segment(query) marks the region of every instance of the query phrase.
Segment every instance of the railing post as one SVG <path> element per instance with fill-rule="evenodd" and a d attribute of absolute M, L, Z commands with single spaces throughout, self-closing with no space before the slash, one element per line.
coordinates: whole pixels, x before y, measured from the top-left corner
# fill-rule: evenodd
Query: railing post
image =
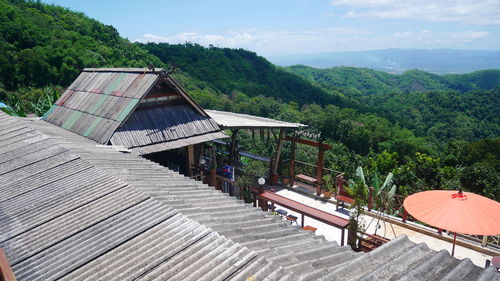
<path fill-rule="evenodd" d="M 343 174 L 339 174 L 338 176 L 337 174 L 336 180 L 337 188 L 336 192 L 337 194 L 341 194 L 341 192 L 343 188 L 344 183 L 344 179 Z"/>
<path fill-rule="evenodd" d="M 405 210 L 403 214 L 402 221 L 404 223 L 406 223 L 407 218 L 408 214 L 409 213 Z"/>
<path fill-rule="evenodd" d="M 488 235 L 484 235 L 482 241 L 482 247 L 486 247 L 488 243 Z"/>
<path fill-rule="evenodd" d="M 372 187 L 367 188 L 369 189 L 368 207 L 368 211 L 371 211 L 373 207 L 373 194 L 374 188 Z"/>
<path fill-rule="evenodd" d="M 210 185 L 216 189 L 219 189 L 217 188 L 216 175 L 216 169 L 212 169 L 211 171 L 210 169 L 210 174 L 209 179 Z"/>

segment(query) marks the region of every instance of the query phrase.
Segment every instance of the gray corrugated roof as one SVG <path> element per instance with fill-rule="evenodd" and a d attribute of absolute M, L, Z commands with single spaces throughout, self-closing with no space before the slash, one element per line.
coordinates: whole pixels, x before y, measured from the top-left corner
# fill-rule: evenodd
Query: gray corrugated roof
<path fill-rule="evenodd" d="M 346 246 L 342 247 L 333 242 L 328 242 L 320 236 L 314 236 L 309 232 L 283 222 L 276 217 L 252 207 L 198 182 L 184 177 L 141 157 L 131 154 L 124 154 L 105 147 L 96 147 L 95 143 L 42 121 L 32 121 L 33 126 L 55 139 L 65 147 L 96 167 L 110 173 L 123 180 L 136 189 L 180 212 L 203 225 L 257 253 L 252 262 L 230 277 L 241 281 L 253 276 L 255 280 L 262 280 L 266 277 L 270 280 L 458 280 L 500 280 L 500 276 L 492 267 L 485 270 L 474 265 L 469 259 L 459 260 L 450 256 L 446 251 L 435 252 L 423 244 L 415 244 L 403 235 L 368 254 L 356 253 Z M 140 278 L 147 279 L 158 277 L 180 280 L 185 277 L 207 280 L 216 279 L 208 269 L 226 265 L 229 261 L 245 263 L 246 252 L 234 250 L 218 255 L 219 259 L 209 256 L 202 259 L 187 251 L 178 256 L 180 261 L 184 261 L 185 265 L 173 265 L 163 264 L 149 271 Z M 189 272 L 197 268 L 206 274 L 201 277 Z M 207 247 L 216 247 L 210 243 Z"/>
<path fill-rule="evenodd" d="M 35 129 L 25 121 L 0 113 L 0 248 L 4 248 L 17 280 L 153 280 L 194 280 L 228 280 L 244 271 L 253 276 L 259 269 L 253 265 L 260 262 L 256 253 L 215 232 L 210 228 L 185 216 L 175 209 L 145 193 L 82 158 L 71 145 L 72 139 L 56 141 Z M 78 136 L 80 143 L 95 146 L 95 142 Z M 157 164 L 149 162 L 146 169 L 160 168 Z M 66 133 L 71 132 L 49 125 Z M 109 147 L 100 149 L 107 152 Z"/>
<path fill-rule="evenodd" d="M 231 129 L 248 129 L 271 128 L 296 129 L 303 127 L 307 127 L 308 126 L 303 124 L 297 123 L 293 123 L 276 120 L 273 119 L 260 117 L 244 114 L 229 112 L 213 110 L 205 110 L 215 121 L 219 125 L 224 128 Z"/>

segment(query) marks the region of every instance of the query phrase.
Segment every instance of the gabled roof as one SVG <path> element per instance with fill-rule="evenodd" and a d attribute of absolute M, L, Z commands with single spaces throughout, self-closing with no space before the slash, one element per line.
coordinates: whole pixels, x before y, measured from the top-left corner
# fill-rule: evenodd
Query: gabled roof
<path fill-rule="evenodd" d="M 154 70 L 131 68 L 86 68 L 68 88 L 59 99 L 43 117 L 44 120 L 105 145 L 111 139 L 114 144 L 121 145 L 131 148 L 141 147 L 140 151 L 149 151 L 154 152 L 161 148 L 178 148 L 171 144 L 161 146 L 157 144 L 174 141 L 178 144 L 191 144 L 196 143 L 194 137 L 205 135 L 204 139 L 212 139 L 228 137 L 221 132 L 219 127 L 189 96 L 163 69 Z M 155 149 L 144 147 L 149 145 L 155 145 Z"/>
<path fill-rule="evenodd" d="M 281 221 L 279 217 L 261 211 L 203 184 L 184 177 L 137 155 L 120 153 L 108 147 L 97 146 L 94 142 L 45 122 L 34 120 L 30 124 L 96 168 L 113 175 L 122 180 L 134 190 L 161 202 L 205 227 L 209 227 L 232 242 L 204 242 L 194 247 L 188 247 L 186 251 L 167 259 L 137 279 L 153 277 L 176 280 L 180 280 L 192 270 L 204 275 L 191 274 L 187 279 L 212 280 L 224 272 L 225 280 L 293 280 L 500 280 L 500 276 L 493 268 L 483 269 L 474 265 L 469 259 L 458 260 L 445 251 L 435 252 L 423 244 L 414 244 L 404 235 L 367 254 L 353 252 L 348 246 L 341 247 L 337 244 Z M 185 240 L 173 240 L 157 246 L 157 240 L 142 239 L 138 238 L 126 248 L 117 247 L 117 252 L 109 250 L 110 255 L 102 255 L 77 272 L 83 276 L 108 276 L 115 270 L 119 272 L 120 268 L 113 267 L 127 261 L 123 268 L 135 264 L 134 270 L 144 272 L 141 266 L 148 267 L 148 259 L 141 263 L 143 256 L 152 259 L 162 256 L 163 245 L 175 247 Z M 33 259 L 37 271 L 51 264 L 39 264 Z M 16 224 L 19 218 L 14 216 L 6 225 Z M 168 237 L 183 228 L 174 229 L 163 237 Z M 31 227 L 36 226 L 37 221 L 35 216 L 31 220 Z M 14 245 L 15 250 L 22 251 L 22 245 Z M 139 251 L 147 250 L 143 255 L 135 257 Z M 67 275 L 67 280 L 75 277 L 76 273 Z M 238 243 L 223 249 L 219 245 L 226 245 Z M 210 250 L 210 255 L 197 249 Z M 38 184 L 27 180 L 26 184 Z M 38 242 L 31 240 L 26 245 Z M 254 252 L 245 252 L 246 247 Z M 18 175 L 13 175 L 10 179 L 16 179 Z M 178 261 L 178 265 L 168 263 Z M 73 253 L 68 249 L 67 255 Z"/>

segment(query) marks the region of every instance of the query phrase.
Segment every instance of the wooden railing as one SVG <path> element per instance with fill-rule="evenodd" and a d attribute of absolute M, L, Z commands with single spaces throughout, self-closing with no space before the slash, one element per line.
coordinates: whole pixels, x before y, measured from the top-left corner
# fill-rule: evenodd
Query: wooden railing
<path fill-rule="evenodd" d="M 359 245 L 362 251 L 367 252 L 371 251 L 377 248 L 390 241 L 390 239 L 374 234 L 363 233 L 359 233 L 362 235 L 359 242 Z"/>
<path fill-rule="evenodd" d="M 3 250 L 3 249 L 0 248 L 0 281 L 16 281 L 15 276 L 10 266 L 6 256 Z"/>
<path fill-rule="evenodd" d="M 295 161 L 295 173 L 297 174 L 316 175 L 316 170 L 318 167 L 317 165 L 309 163 L 296 160 Z M 321 174 L 326 175 L 330 174 L 334 177 L 338 176 L 339 174 L 343 174 L 343 172 L 338 171 L 331 169 L 323 167 L 322 169 L 323 173 Z M 290 160 L 288 159 L 284 159 L 286 160 L 281 161 L 281 165 L 289 165 Z"/>

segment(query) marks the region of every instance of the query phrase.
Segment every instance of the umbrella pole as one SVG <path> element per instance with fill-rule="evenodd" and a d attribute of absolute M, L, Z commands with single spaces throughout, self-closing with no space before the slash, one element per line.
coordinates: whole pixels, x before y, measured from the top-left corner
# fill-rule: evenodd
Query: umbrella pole
<path fill-rule="evenodd" d="M 451 252 L 452 257 L 454 257 L 455 246 L 456 242 L 456 232 L 454 232 L 454 238 L 452 250 L 452 254 Z"/>

